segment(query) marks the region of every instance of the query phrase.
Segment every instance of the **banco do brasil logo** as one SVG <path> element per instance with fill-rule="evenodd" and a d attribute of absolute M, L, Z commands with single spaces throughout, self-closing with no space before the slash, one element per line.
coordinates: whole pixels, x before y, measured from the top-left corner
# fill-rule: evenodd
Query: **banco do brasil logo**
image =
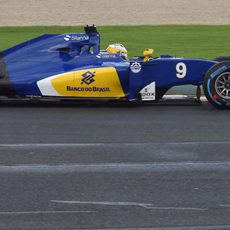
<path fill-rule="evenodd" d="M 81 81 L 81 84 L 85 84 L 84 83 L 88 85 L 95 81 L 94 79 L 95 75 L 96 72 L 92 72 L 88 71 L 87 72 L 81 75 L 83 77 Z"/>

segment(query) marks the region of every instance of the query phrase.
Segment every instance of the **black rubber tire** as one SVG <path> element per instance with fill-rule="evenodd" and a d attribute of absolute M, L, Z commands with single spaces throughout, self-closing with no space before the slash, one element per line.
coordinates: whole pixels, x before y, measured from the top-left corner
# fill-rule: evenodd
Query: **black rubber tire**
<path fill-rule="evenodd" d="M 220 56 L 218 57 L 212 60 L 216 61 L 221 62 L 227 61 L 230 61 L 230 56 Z"/>
<path fill-rule="evenodd" d="M 230 107 L 230 99 L 226 99 L 220 96 L 217 92 L 215 88 L 215 83 L 218 77 L 222 74 L 228 72 L 230 72 L 230 61 L 225 61 L 227 62 L 222 62 L 218 63 L 209 69 L 205 75 L 204 81 L 203 85 L 204 93 L 207 99 L 211 104 L 220 109 L 229 109 Z"/>

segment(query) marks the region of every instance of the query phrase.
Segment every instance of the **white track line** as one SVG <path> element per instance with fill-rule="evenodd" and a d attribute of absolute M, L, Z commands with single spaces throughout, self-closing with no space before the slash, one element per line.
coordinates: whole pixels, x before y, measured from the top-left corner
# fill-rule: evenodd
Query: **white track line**
<path fill-rule="evenodd" d="M 75 213 L 93 213 L 98 211 L 18 211 L 16 212 L 0 212 L 0 215 L 20 215 L 35 214 L 35 215 L 38 214 L 66 214 L 70 213 L 68 214 Z"/>
<path fill-rule="evenodd" d="M 44 174 L 49 173 L 77 173 L 75 172 L 87 173 L 110 172 L 114 173 L 121 172 L 125 173 L 134 172 L 173 172 L 186 171 L 190 172 L 195 171 L 206 171 L 211 169 L 215 171 L 220 171 L 229 172 L 230 168 L 230 161 L 225 162 L 167 162 L 161 163 L 163 162 L 155 163 L 92 163 L 68 164 L 27 164 L 5 165 L 0 165 L 0 173 L 6 172 L 17 173 L 40 173 Z"/>
<path fill-rule="evenodd" d="M 230 205 L 228 204 L 221 204 L 220 207 L 226 208 L 230 208 Z"/>
<path fill-rule="evenodd" d="M 186 142 L 150 142 L 142 143 L 144 142 L 138 143 L 91 143 L 29 143 L 31 144 L 27 143 L 4 144 L 0 144 L 0 149 L 2 146 L 2 148 L 6 147 L 13 148 L 18 147 L 16 148 L 41 147 L 96 147 L 94 146 L 99 147 L 124 146 L 136 146 L 145 145 L 143 146 L 150 145 L 185 145 L 212 144 L 230 144 L 230 141 L 193 141 L 189 142 L 185 141 Z"/>
<path fill-rule="evenodd" d="M 209 209 L 203 208 L 185 207 L 162 207 L 154 206 L 154 205 L 150 203 L 146 203 L 128 202 L 118 202 L 100 201 L 73 201 L 55 200 L 51 200 L 51 202 L 63 204 L 75 204 L 82 205 L 80 204 L 87 205 L 91 205 L 110 206 L 134 206 L 141 207 L 147 209 L 153 209 L 172 210 L 183 210 L 200 211 L 206 211 Z"/>

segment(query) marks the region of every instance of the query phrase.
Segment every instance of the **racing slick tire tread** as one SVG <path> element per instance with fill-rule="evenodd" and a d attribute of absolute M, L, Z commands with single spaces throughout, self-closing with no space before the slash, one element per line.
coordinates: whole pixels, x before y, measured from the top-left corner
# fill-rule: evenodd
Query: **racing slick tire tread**
<path fill-rule="evenodd" d="M 220 96 L 217 92 L 215 88 L 215 83 L 218 77 L 222 74 L 226 72 L 230 72 L 230 61 L 226 61 L 218 63 L 209 69 L 206 73 L 204 79 L 203 87 L 204 93 L 206 97 L 210 104 L 211 104 L 219 109 L 230 109 L 230 99 L 226 99 Z M 221 68 L 225 68 L 225 67 L 227 68 L 223 71 L 219 73 L 218 74 L 218 70 L 221 70 Z"/>
<path fill-rule="evenodd" d="M 230 61 L 230 56 L 220 56 L 214 59 L 212 60 L 219 62 Z"/>

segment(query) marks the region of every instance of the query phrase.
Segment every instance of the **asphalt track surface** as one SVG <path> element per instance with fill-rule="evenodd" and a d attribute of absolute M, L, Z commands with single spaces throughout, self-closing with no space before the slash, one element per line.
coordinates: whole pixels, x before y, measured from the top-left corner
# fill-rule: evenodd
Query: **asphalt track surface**
<path fill-rule="evenodd" d="M 33 105 L 4 104 L 0 106 L 0 229 L 31 229 L 114 229 L 118 228 L 135 229 L 185 230 L 190 229 L 230 229 L 230 134 L 229 111 L 216 110 L 206 103 L 202 105 L 193 104 L 169 103 L 161 105 L 128 106 L 124 104 L 90 104 L 86 103 L 76 104 L 37 104 Z"/>

